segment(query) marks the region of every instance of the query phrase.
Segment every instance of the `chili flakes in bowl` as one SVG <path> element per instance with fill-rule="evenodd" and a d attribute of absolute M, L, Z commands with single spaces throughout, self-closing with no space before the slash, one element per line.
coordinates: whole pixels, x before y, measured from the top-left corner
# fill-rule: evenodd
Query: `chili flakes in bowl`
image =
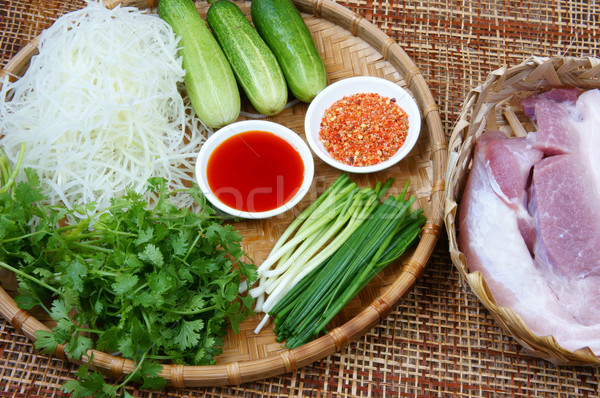
<path fill-rule="evenodd" d="M 317 95 L 309 105 L 305 115 L 304 130 L 306 139 L 315 155 L 329 165 L 345 172 L 356 173 L 373 173 L 392 167 L 406 157 L 413 149 L 418 139 L 421 128 L 421 115 L 418 105 L 410 92 L 393 82 L 382 78 L 371 76 L 356 76 L 339 80 L 329 85 Z"/>
<path fill-rule="evenodd" d="M 406 139 L 409 126 L 408 115 L 401 107 L 396 104 L 396 99 L 380 95 L 376 93 L 358 93 L 341 98 L 326 110 L 320 124 L 319 138 L 324 147 L 335 160 L 351 166 L 368 166 L 378 164 L 392 157 L 402 146 Z"/>

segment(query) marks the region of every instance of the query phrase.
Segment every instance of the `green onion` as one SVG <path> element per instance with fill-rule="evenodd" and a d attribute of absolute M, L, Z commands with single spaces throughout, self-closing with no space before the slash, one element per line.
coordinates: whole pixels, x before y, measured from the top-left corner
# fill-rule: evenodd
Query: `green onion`
<path fill-rule="evenodd" d="M 391 179 L 384 184 L 378 183 L 375 188 L 360 189 L 344 173 L 321 195 L 291 223 L 275 245 L 267 259 L 258 268 L 258 283 L 248 291 L 256 300 L 255 311 L 267 314 L 273 306 L 307 275 L 322 264 L 337 251 L 376 208 L 381 197 L 391 184 Z M 270 317 L 266 315 L 254 331 L 258 333 Z"/>
<path fill-rule="evenodd" d="M 410 211 L 416 197 L 405 200 L 408 183 L 402 194 L 395 197 L 389 197 L 374 210 L 369 218 L 357 228 L 337 250 L 322 264 L 307 273 L 305 277 L 289 290 L 287 294 L 274 305 L 269 312 L 269 316 L 273 317 L 278 341 L 286 340 L 287 348 L 294 348 L 306 343 L 325 331 L 325 327 L 342 308 L 378 273 L 390 263 L 400 257 L 415 240 L 426 220 L 421 209 Z"/>

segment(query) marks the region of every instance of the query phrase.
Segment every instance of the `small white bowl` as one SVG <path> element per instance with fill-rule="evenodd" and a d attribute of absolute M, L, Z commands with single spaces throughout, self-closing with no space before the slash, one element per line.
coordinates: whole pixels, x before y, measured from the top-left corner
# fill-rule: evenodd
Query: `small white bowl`
<path fill-rule="evenodd" d="M 410 94 L 398 85 L 390 81 L 380 78 L 367 76 L 349 78 L 335 82 L 324 89 L 314 98 L 308 108 L 305 119 L 305 132 L 308 143 L 317 156 L 330 165 L 341 170 L 354 173 L 367 173 L 379 171 L 390 167 L 398 162 L 406 156 L 414 146 L 420 133 L 421 123 L 421 116 L 418 106 Z M 391 98 L 396 98 L 396 103 L 408 114 L 409 127 L 405 143 L 392 157 L 375 165 L 363 166 L 351 166 L 335 160 L 324 147 L 319 138 L 320 124 L 325 111 L 335 102 L 345 96 L 349 96 L 357 93 L 374 93 Z"/>
<path fill-rule="evenodd" d="M 228 125 L 213 133 L 202 146 L 196 161 L 196 179 L 202 192 L 213 205 L 222 211 L 232 216 L 250 219 L 261 219 L 275 216 L 292 208 L 305 196 L 311 186 L 314 174 L 314 164 L 312 154 L 308 146 L 298 134 L 288 128 L 276 123 L 262 120 L 245 120 Z M 212 152 L 223 142 L 229 138 L 238 134 L 256 130 L 272 133 L 288 142 L 299 154 L 304 165 L 304 173 L 302 183 L 297 193 L 288 201 L 279 207 L 266 211 L 252 212 L 239 210 L 225 204 L 218 199 L 209 186 L 207 178 L 207 165 Z"/>

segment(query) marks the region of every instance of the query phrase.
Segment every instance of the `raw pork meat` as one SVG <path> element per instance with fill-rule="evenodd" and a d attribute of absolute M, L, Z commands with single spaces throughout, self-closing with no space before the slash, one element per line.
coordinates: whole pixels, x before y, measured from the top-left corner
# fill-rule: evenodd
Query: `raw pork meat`
<path fill-rule="evenodd" d="M 566 102 L 575 103 L 577 100 L 581 92 L 578 88 L 564 88 L 562 89 L 555 89 L 533 96 L 529 96 L 521 101 L 521 107 L 526 116 L 533 120 L 536 120 L 535 107 L 540 100 L 548 100 L 560 103 Z"/>
<path fill-rule="evenodd" d="M 530 203 L 530 210 L 534 217 L 538 234 L 535 251 L 536 257 L 548 263 L 555 272 L 571 277 L 580 279 L 592 275 L 600 275 L 600 212 L 598 198 L 595 194 L 594 181 L 577 155 L 569 154 L 545 158 L 534 166 L 532 193 Z"/>
<path fill-rule="evenodd" d="M 525 138 L 507 138 L 503 133 L 495 131 L 486 132 L 477 141 L 472 168 L 459 209 L 459 244 L 467 259 L 469 270 L 482 272 L 499 306 L 511 306 L 537 335 L 553 335 L 563 347 L 572 350 L 588 347 L 600 355 L 600 161 L 596 154 L 600 152 L 600 90 L 591 90 L 580 95 L 576 103 L 567 91 L 552 95 L 546 94 L 527 99 L 526 107 L 534 110 L 539 129 Z"/>
<path fill-rule="evenodd" d="M 546 155 L 550 156 L 558 154 L 573 153 L 577 152 L 580 144 L 579 135 L 577 131 L 576 121 L 571 118 L 570 111 L 573 108 L 564 103 L 560 104 L 553 101 L 545 100 L 541 100 L 534 106 L 538 121 L 538 130 L 529 134 L 528 137 L 533 146 L 543 151 Z"/>

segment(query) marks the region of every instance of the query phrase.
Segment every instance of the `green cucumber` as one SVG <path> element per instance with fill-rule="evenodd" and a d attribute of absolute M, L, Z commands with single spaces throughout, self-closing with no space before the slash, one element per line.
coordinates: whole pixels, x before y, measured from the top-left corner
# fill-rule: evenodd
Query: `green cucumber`
<path fill-rule="evenodd" d="M 196 8 L 193 0 L 160 0 L 158 6 L 158 15 L 171 26 L 175 34 L 180 37 L 181 53 L 185 73 L 184 81 L 187 92 L 198 118 L 207 126 L 211 128 L 218 128 L 233 122 L 238 118 L 241 108 L 240 94 L 234 74 L 223 52 Z"/>
<path fill-rule="evenodd" d="M 288 92 L 286 82 L 277 60 L 271 51 L 237 5 L 227 0 L 219 0 L 211 5 L 207 14 L 207 22 L 228 60 L 240 85 L 246 94 L 250 102 L 258 112 L 268 116 L 274 115 L 282 111 L 286 105 Z"/>
<path fill-rule="evenodd" d="M 310 33 L 298 10 L 290 0 L 253 0 L 251 4 L 251 17 L 256 29 L 275 55 L 281 67 L 290 90 L 295 97 L 304 102 L 310 102 L 319 92 L 325 88 L 327 83 L 325 67 Z"/>

